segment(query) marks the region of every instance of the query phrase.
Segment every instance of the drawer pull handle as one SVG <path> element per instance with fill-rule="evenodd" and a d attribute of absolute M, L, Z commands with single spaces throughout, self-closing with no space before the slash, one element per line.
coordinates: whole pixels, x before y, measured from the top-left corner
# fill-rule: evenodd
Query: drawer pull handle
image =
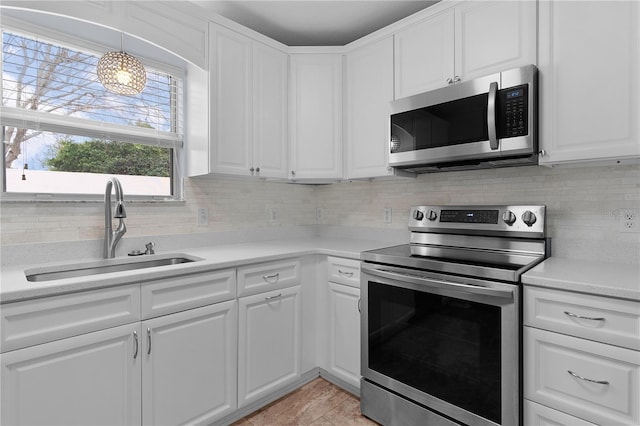
<path fill-rule="evenodd" d="M 573 318 L 588 320 L 595 321 L 605 321 L 605 318 L 603 317 L 588 317 L 575 314 L 572 313 L 567 311 L 564 311 L 565 314 Z"/>
<path fill-rule="evenodd" d="M 135 331 L 133 331 L 134 342 L 135 346 L 135 353 L 134 351 L 133 359 L 135 359 L 137 358 L 139 346 L 138 345 L 138 339 L 137 332 Z"/>
<path fill-rule="evenodd" d="M 569 370 L 566 371 L 572 376 L 581 380 L 587 381 L 593 383 L 604 385 L 608 385 L 610 384 L 609 381 L 601 381 L 589 379 L 579 375 Z"/>
<path fill-rule="evenodd" d="M 358 298 L 357 305 L 358 310 L 361 314 L 361 298 Z"/>
<path fill-rule="evenodd" d="M 274 283 L 278 281 L 279 277 L 279 273 L 275 273 L 277 274 L 269 275 L 265 275 L 261 278 L 264 278 L 262 279 L 270 283 Z M 274 281 L 271 281 L 272 280 Z"/>
<path fill-rule="evenodd" d="M 348 272 L 350 271 L 345 272 L 339 269 L 338 268 L 338 273 L 341 275 L 346 277 L 349 278 L 353 277 L 354 272 Z"/>
<path fill-rule="evenodd" d="M 282 293 L 280 293 L 278 294 L 273 296 L 267 297 L 265 297 L 265 300 L 269 301 L 270 300 L 276 299 L 282 297 Z"/>
<path fill-rule="evenodd" d="M 147 328 L 147 336 L 148 346 L 148 350 L 147 354 L 150 355 L 151 353 L 151 335 L 150 328 Z"/>

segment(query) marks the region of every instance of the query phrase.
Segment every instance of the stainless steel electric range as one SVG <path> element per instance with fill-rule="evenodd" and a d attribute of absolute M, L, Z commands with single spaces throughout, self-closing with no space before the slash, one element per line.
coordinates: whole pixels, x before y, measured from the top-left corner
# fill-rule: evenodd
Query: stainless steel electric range
<path fill-rule="evenodd" d="M 362 302 L 361 327 L 362 369 L 361 406 L 363 414 L 385 425 L 520 425 L 521 417 L 521 274 L 549 256 L 549 242 L 545 234 L 545 206 L 519 205 L 513 206 L 413 206 L 409 218 L 410 244 L 362 252 L 361 280 Z"/>

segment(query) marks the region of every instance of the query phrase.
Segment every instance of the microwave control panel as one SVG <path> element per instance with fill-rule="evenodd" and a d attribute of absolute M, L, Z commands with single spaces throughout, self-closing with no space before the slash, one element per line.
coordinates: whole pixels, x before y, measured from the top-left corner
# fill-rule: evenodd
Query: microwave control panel
<path fill-rule="evenodd" d="M 497 126 L 498 138 L 506 138 L 524 136 L 528 134 L 528 124 L 529 102 L 528 85 L 523 85 L 504 89 L 498 90 L 497 103 L 498 109 Z"/>

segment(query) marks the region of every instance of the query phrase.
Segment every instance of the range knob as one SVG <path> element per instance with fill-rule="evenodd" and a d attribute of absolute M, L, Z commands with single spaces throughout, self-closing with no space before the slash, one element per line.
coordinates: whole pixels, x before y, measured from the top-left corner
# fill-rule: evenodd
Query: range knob
<path fill-rule="evenodd" d="M 502 219 L 507 225 L 511 226 L 515 223 L 516 219 L 517 219 L 515 214 L 511 211 L 510 210 L 506 210 L 502 215 Z"/>
<path fill-rule="evenodd" d="M 435 221 L 436 220 L 438 216 L 436 212 L 433 210 L 429 210 L 429 211 L 427 214 L 427 219 L 431 221 Z"/>
<path fill-rule="evenodd" d="M 415 220 L 420 221 L 424 218 L 424 215 L 422 211 L 416 209 L 414 212 L 413 217 Z"/>
<path fill-rule="evenodd" d="M 534 213 L 528 210 L 522 214 L 522 219 L 525 224 L 530 227 L 535 223 L 537 219 Z"/>

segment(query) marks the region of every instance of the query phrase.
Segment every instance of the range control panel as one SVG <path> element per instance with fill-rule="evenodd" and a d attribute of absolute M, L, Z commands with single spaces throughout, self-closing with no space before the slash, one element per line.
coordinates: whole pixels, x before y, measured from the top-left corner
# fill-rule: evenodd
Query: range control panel
<path fill-rule="evenodd" d="M 411 208 L 409 222 L 409 230 L 418 232 L 499 235 L 506 235 L 522 237 L 539 238 L 544 237 L 546 207 L 538 205 L 514 205 L 512 206 L 415 206 Z"/>

